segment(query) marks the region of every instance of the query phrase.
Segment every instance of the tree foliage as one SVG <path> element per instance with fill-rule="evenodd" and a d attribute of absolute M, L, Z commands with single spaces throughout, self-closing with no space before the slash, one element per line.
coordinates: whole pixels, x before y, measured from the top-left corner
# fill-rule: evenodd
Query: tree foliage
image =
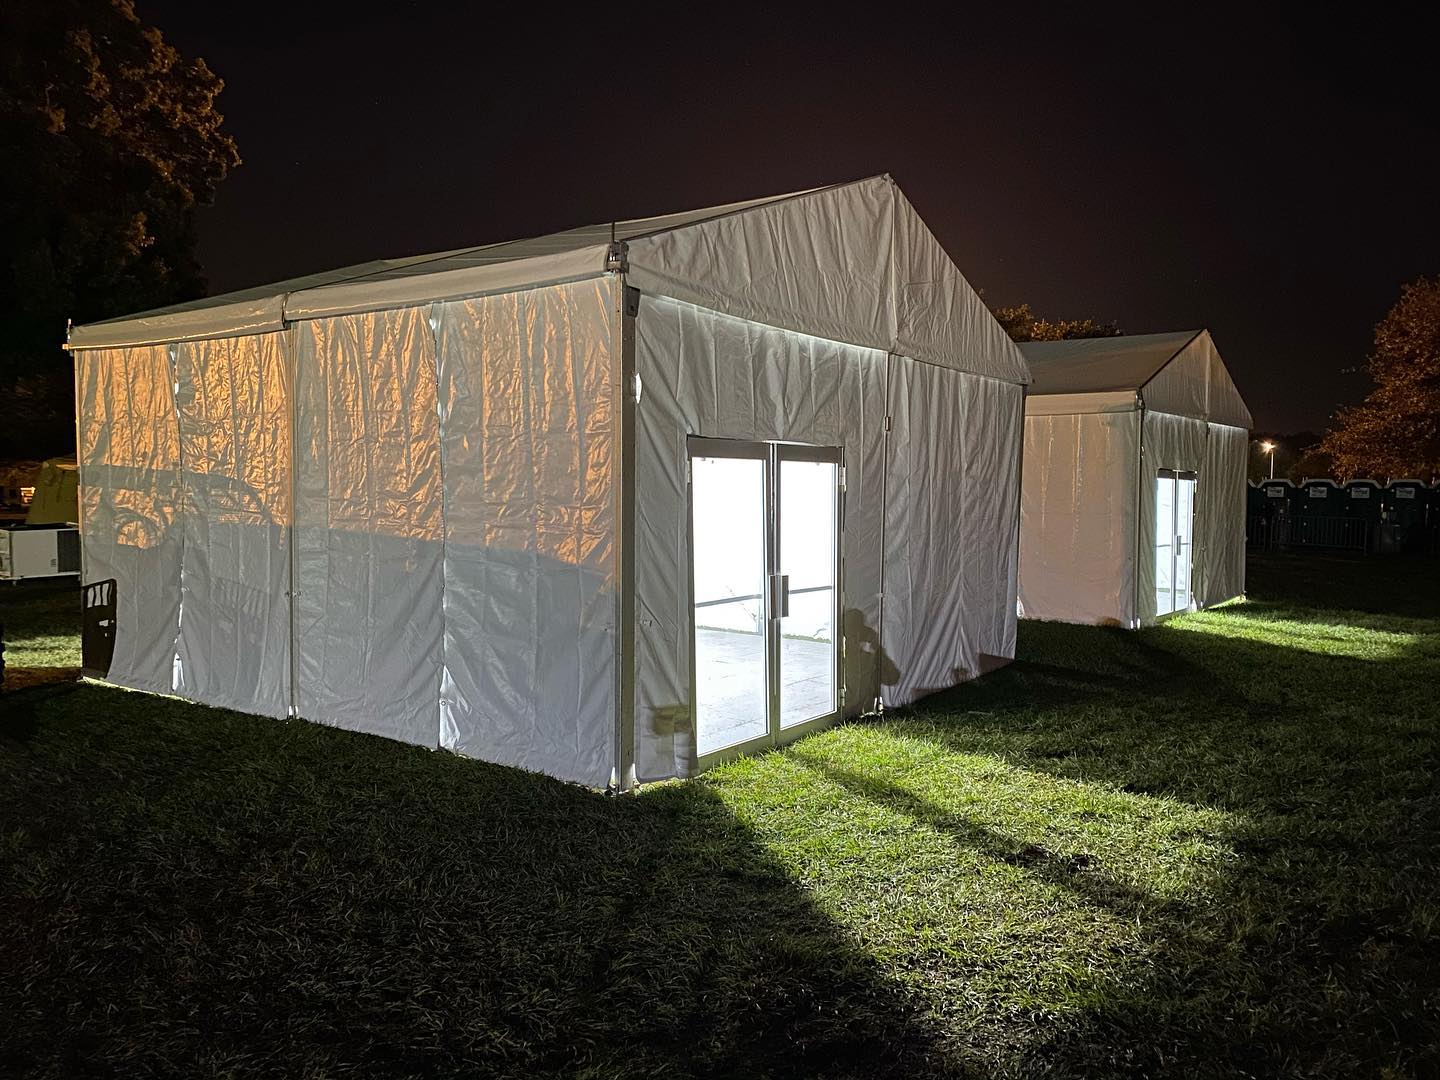
<path fill-rule="evenodd" d="M 1320 449 L 1332 458 L 1336 474 L 1343 479 L 1364 476 L 1428 478 L 1440 473 L 1440 278 L 1421 278 L 1402 287 L 1400 298 L 1375 329 L 1374 346 L 1366 365 L 1375 386 L 1362 404 L 1339 411 L 1335 427 L 1325 438 Z"/>
<path fill-rule="evenodd" d="M 13 403 L 24 389 L 29 405 L 23 416 L 4 408 L 5 435 L 16 449 L 55 413 L 69 416 L 70 367 L 59 347 L 68 317 L 80 323 L 201 296 L 205 286 L 195 254 L 194 215 L 240 159 L 215 103 L 223 84 L 200 59 L 187 60 L 154 29 L 141 24 L 130 0 L 49 0 L 0 4 L 0 280 L 0 392 Z"/>
<path fill-rule="evenodd" d="M 1050 321 L 1035 315 L 1027 303 L 1011 307 L 992 307 L 991 312 L 1013 341 L 1019 342 L 1108 337 L 1118 336 L 1122 333 L 1114 322 L 1100 323 L 1088 318 Z"/>

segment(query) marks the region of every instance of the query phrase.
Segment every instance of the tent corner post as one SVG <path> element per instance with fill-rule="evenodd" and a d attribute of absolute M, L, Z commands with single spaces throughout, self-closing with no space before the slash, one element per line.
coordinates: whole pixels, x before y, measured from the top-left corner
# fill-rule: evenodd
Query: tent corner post
<path fill-rule="evenodd" d="M 1019 416 L 1016 449 L 1015 501 L 1014 522 L 1015 537 L 1013 549 L 1014 567 L 1013 587 L 1009 590 L 1007 616 L 1007 623 L 1012 616 L 1016 621 L 1016 639 L 1012 652 L 1018 653 L 1018 639 L 1020 566 L 1023 548 L 1022 535 L 1023 524 L 1024 476 L 1024 447 L 1026 439 L 1026 404 L 1028 396 L 1028 384 L 1022 383 L 1020 387 Z"/>
<path fill-rule="evenodd" d="M 1132 605 L 1133 626 L 1137 629 L 1144 625 L 1142 613 L 1142 537 L 1145 515 L 1144 504 L 1146 488 L 1145 479 L 1145 448 L 1144 444 L 1146 405 L 1143 395 L 1137 391 L 1137 430 L 1135 468 L 1135 526 L 1134 547 Z"/>
<path fill-rule="evenodd" d="M 73 396 L 75 427 L 76 465 L 76 516 L 77 534 L 80 539 L 80 579 L 82 586 L 89 581 L 87 551 L 84 541 L 86 524 L 83 513 L 85 484 L 84 479 L 80 365 L 81 359 L 78 353 L 70 349 L 69 338 L 71 327 L 68 319 L 65 346 L 72 363 Z"/>
<path fill-rule="evenodd" d="M 297 564 L 299 482 L 298 477 L 297 448 L 299 440 L 299 358 L 298 333 L 293 324 L 287 324 L 280 337 L 280 346 L 286 358 L 287 391 L 289 511 L 287 565 L 287 607 L 289 642 L 288 647 L 288 719 L 300 718 L 299 670 L 296 607 L 299 594 Z"/>
<path fill-rule="evenodd" d="M 883 658 L 885 654 L 886 602 L 889 532 L 888 528 L 889 510 L 889 479 L 892 467 L 892 448 L 891 435 L 894 405 L 891 395 L 891 373 L 898 356 L 892 351 L 886 351 L 883 386 L 883 419 L 881 433 L 881 490 L 879 587 L 877 594 L 877 616 L 874 685 L 875 696 L 882 714 L 884 710 L 883 681 Z"/>
<path fill-rule="evenodd" d="M 635 571 L 635 498 L 634 481 L 636 461 L 636 322 L 638 314 L 638 292 L 627 285 L 623 253 L 611 271 L 614 324 L 613 337 L 617 354 L 612 367 L 615 377 L 613 391 L 616 408 L 619 474 L 616 481 L 616 546 L 615 739 L 611 785 L 615 791 L 631 791 L 636 787 L 635 752 L 636 664 Z"/>

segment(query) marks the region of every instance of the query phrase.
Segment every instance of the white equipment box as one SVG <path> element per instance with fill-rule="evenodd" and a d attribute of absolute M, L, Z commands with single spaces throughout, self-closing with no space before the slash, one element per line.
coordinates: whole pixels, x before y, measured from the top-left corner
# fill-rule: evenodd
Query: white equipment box
<path fill-rule="evenodd" d="M 64 525 L 45 525 L 31 526 L 13 525 L 0 528 L 0 581 L 16 582 L 26 578 L 80 575 L 80 542 L 77 527 Z"/>

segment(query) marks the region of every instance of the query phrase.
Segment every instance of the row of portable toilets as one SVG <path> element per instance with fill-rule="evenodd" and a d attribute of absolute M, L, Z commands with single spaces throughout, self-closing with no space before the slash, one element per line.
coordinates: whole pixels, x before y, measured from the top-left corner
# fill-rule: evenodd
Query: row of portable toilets
<path fill-rule="evenodd" d="M 1253 550 L 1272 550 L 1297 547 L 1373 553 L 1440 553 L 1440 485 L 1407 478 L 1384 484 L 1371 480 L 1355 480 L 1342 484 L 1330 479 L 1311 479 L 1297 485 L 1284 478 L 1249 482 L 1246 544 Z"/>

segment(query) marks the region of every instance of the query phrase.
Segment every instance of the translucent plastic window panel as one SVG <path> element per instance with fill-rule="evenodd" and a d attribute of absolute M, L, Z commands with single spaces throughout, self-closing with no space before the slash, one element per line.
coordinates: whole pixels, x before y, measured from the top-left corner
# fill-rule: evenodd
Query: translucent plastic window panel
<path fill-rule="evenodd" d="M 830 714 L 836 710 L 836 645 L 835 622 L 836 582 L 837 465 L 827 462 L 781 460 L 779 486 L 780 574 L 788 576 L 788 615 L 780 619 L 780 725 L 785 727 Z"/>
<path fill-rule="evenodd" d="M 692 462 L 692 496 L 696 729 L 698 754 L 702 755 L 768 735 L 767 644 L 764 599 L 766 569 L 765 462 L 757 458 L 693 457 Z"/>
<path fill-rule="evenodd" d="M 1162 475 L 1156 478 L 1155 493 L 1156 509 L 1155 522 L 1156 614 L 1160 616 L 1174 611 L 1174 581 L 1175 503 L 1175 477 Z"/>
<path fill-rule="evenodd" d="M 1191 478 L 1181 478 L 1176 481 L 1176 557 L 1174 610 L 1186 610 L 1191 606 L 1191 574 L 1193 551 L 1195 479 Z"/>

